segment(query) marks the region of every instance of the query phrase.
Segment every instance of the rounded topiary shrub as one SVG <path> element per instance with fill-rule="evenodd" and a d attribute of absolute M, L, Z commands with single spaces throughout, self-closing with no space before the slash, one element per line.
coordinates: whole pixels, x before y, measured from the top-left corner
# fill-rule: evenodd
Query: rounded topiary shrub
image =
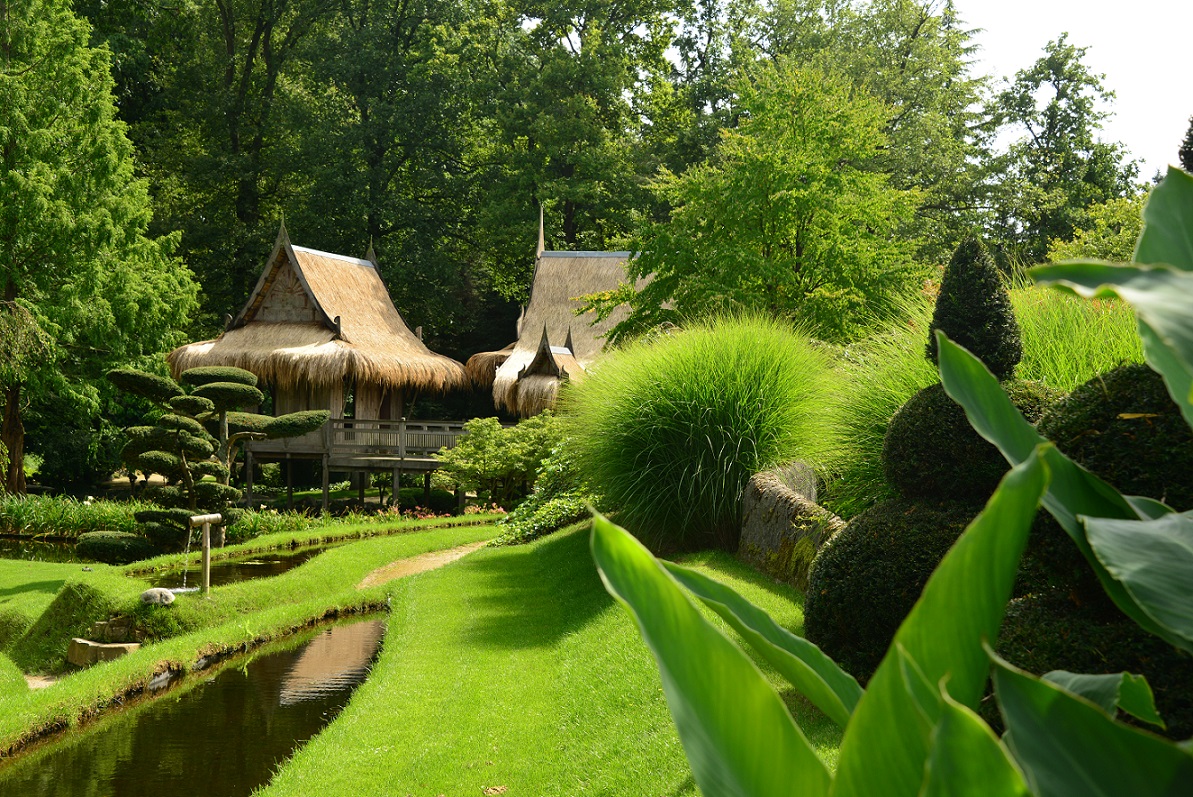
<path fill-rule="evenodd" d="M 883 444 L 882 463 L 887 481 L 904 497 L 931 500 L 953 500 L 985 502 L 1010 466 L 995 446 L 983 439 L 970 425 L 963 409 L 947 395 L 942 385 L 938 383 L 919 391 L 901 407 L 890 421 Z M 1038 382 L 1012 381 L 1003 384 L 1012 401 L 1030 422 L 1038 420 L 1045 408 L 1058 398 L 1058 392 Z"/>
<path fill-rule="evenodd" d="M 1125 494 L 1143 495 L 1162 500 L 1179 511 L 1193 509 L 1193 433 L 1169 395 L 1161 377 L 1145 364 L 1131 364 L 1121 366 L 1082 385 L 1047 411 L 1037 425 L 1040 433 L 1054 442 L 1060 450 Z"/>
<path fill-rule="evenodd" d="M 898 627 L 920 595 L 927 579 L 979 509 L 968 503 L 949 502 L 941 504 L 893 499 L 861 513 L 822 546 L 811 567 L 804 611 L 806 636 L 855 677 L 867 680 L 877 668 Z"/>
<path fill-rule="evenodd" d="M 623 526 L 658 551 L 715 547 L 735 551 L 740 535 L 741 501 L 750 475 L 791 460 L 816 461 L 822 448 L 829 393 L 829 355 L 778 321 L 754 318 L 704 323 L 636 343 L 603 359 L 564 399 L 571 412 L 578 465 L 595 491 L 603 495 Z"/>
<path fill-rule="evenodd" d="M 82 558 L 109 564 L 125 564 L 157 555 L 157 550 L 145 537 L 127 532 L 98 531 L 85 533 L 79 536 L 76 546 L 76 554 Z"/>
<path fill-rule="evenodd" d="M 1193 658 L 1145 631 L 1119 612 L 1108 615 L 1093 608 L 1079 605 L 1062 589 L 1014 599 L 1009 605 L 1000 632 L 997 648 L 999 655 L 1027 671 L 1041 674 L 1060 669 L 1071 672 L 1096 674 L 1126 671 L 1145 675 L 1154 692 L 1158 711 L 1168 725 L 1165 734 L 1174 739 L 1185 739 L 1193 735 Z"/>

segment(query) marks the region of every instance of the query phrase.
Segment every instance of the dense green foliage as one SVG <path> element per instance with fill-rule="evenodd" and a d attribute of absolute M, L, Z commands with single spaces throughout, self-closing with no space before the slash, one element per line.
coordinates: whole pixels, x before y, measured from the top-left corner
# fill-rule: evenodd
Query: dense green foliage
<path fill-rule="evenodd" d="M 1179 511 L 1193 510 L 1193 433 L 1169 395 L 1159 374 L 1144 364 L 1131 364 L 1117 368 L 1082 385 L 1047 411 L 1038 424 L 1039 433 L 1053 441 L 1070 458 L 1128 494 L 1149 496 L 1163 501 Z"/>
<path fill-rule="evenodd" d="M 76 548 L 78 556 L 85 559 L 111 564 L 124 564 L 153 556 L 159 549 L 157 542 L 144 534 L 114 531 L 85 532 L 79 536 Z M 174 543 L 173 539 L 167 541 L 171 548 Z"/>
<path fill-rule="evenodd" d="M 1077 222 L 1071 239 L 1050 239 L 1046 257 L 1048 261 L 1057 262 L 1070 259 L 1091 258 L 1113 261 L 1129 261 L 1143 224 L 1142 211 L 1148 195 L 1141 193 L 1113 198 L 1087 208 L 1081 220 Z"/>
<path fill-rule="evenodd" d="M 659 563 L 625 531 L 599 517 L 594 520 L 592 552 L 606 586 L 630 611 L 659 664 L 660 676 L 697 782 L 704 791 L 767 796 L 789 794 L 794 783 L 810 795 L 869 793 L 891 795 L 978 793 L 1014 795 L 1084 793 L 1093 785 L 1106 794 L 1167 795 L 1181 793 L 1193 776 L 1193 756 L 1186 747 L 1115 720 L 1121 710 L 1143 723 L 1164 727 L 1145 679 L 1129 673 L 1090 674 L 1053 672 L 1038 678 L 997 657 L 989 644 L 1002 624 L 1036 510 L 1041 503 L 1064 530 L 1115 605 L 1143 629 L 1186 653 L 1193 650 L 1193 624 L 1185 610 L 1193 598 L 1193 556 L 1188 545 L 1193 519 L 1151 499 L 1125 496 L 1063 455 L 1025 420 L 981 362 L 939 333 L 940 378 L 950 396 L 963 406 L 976 431 L 996 445 L 1013 467 L 982 511 L 945 555 L 894 638 L 861 699 L 833 662 L 807 641 L 779 632 L 765 614 L 727 589 L 689 576 L 680 566 Z M 1193 208 L 1193 176 L 1172 168 L 1149 201 L 1134 264 L 1083 263 L 1036 268 L 1032 275 L 1092 298 L 1113 295 L 1132 300 L 1149 358 L 1188 423 L 1193 424 L 1193 245 L 1188 234 L 1188 209 Z M 783 675 L 813 702 L 845 708 L 845 732 L 835 772 L 826 771 L 776 693 L 751 668 L 745 655 L 704 623 L 680 583 L 742 631 L 748 644 L 762 655 L 790 663 Z M 1002 740 L 975 713 L 990 676 L 1006 730 Z"/>
<path fill-rule="evenodd" d="M 936 301 L 926 347 L 926 355 L 933 364 L 937 362 L 936 331 L 941 330 L 950 338 L 979 357 L 999 379 L 1009 378 L 1023 355 L 1020 334 L 1009 297 L 1000 274 L 982 242 L 976 238 L 971 237 L 964 240 L 954 253 L 945 271 Z"/>
<path fill-rule="evenodd" d="M 592 508 L 600 505 L 600 498 L 594 492 L 579 466 L 573 443 L 566 439 L 556 444 L 538 467 L 533 491 L 525 500 L 497 523 L 502 532 L 492 543 L 497 545 L 526 543 L 586 518 Z"/>
<path fill-rule="evenodd" d="M 736 548 L 740 530 L 741 500 L 750 475 L 796 459 L 817 460 L 822 452 L 825 432 L 820 423 L 828 405 L 829 356 L 805 337 L 774 321 L 749 318 L 709 322 L 633 344 L 611 356 L 577 385 L 568 402 L 580 467 L 593 486 L 645 540 L 661 549 Z"/>
<path fill-rule="evenodd" d="M 736 128 L 724 131 L 712 160 L 678 175 L 663 173 L 655 187 L 673 208 L 668 221 L 649 227 L 633 246 L 640 254 L 630 264 L 630 277 L 651 279 L 630 301 L 631 315 L 616 328 L 614 338 L 624 338 L 667 323 L 679 323 L 715 312 L 763 312 L 800 323 L 820 339 L 841 340 L 856 337 L 866 312 L 882 312 L 899 292 L 915 284 L 919 275 L 910 262 L 910 252 L 896 232 L 908 222 L 916 202 L 916 193 L 891 186 L 888 177 L 872 167 L 884 145 L 883 121 L 888 111 L 842 78 L 784 61 L 758 71 L 736 88 L 742 121 Z"/>
<path fill-rule="evenodd" d="M 195 303 L 196 287 L 189 272 L 173 255 L 178 236 L 153 237 L 148 233 L 151 217 L 148 183 L 134 175 L 134 155 L 123 123 L 117 119 L 108 51 L 88 46 L 88 27 L 61 0 L 23 0 L 6 4 L 0 46 L 5 64 L 0 81 L 0 107 L 4 108 L 0 141 L 0 330 L 20 326 L 26 344 L 5 337 L 8 358 L 0 372 L 4 413 L 0 436 L 10 456 L 1 490 L 24 493 L 24 422 L 82 431 L 84 438 L 103 428 L 102 392 L 95 384 L 102 370 L 155 352 L 174 341 Z M 60 458 L 92 459 L 100 455 L 86 439 L 74 447 L 57 435 L 50 470 Z M 40 451 L 37 433 L 33 435 L 30 450 Z"/>
<path fill-rule="evenodd" d="M 857 678 L 867 681 L 881 661 L 895 633 L 915 603 L 933 571 L 976 514 L 972 502 L 931 503 L 898 498 L 878 504 L 859 515 L 825 544 L 811 565 L 805 610 L 806 637 Z"/>
<path fill-rule="evenodd" d="M 989 497 L 1007 470 L 1006 462 L 995 447 L 980 437 L 970 426 L 963 410 L 937 383 L 915 393 L 891 418 L 882 444 L 882 466 L 889 484 L 905 498 L 938 501 L 942 500 L 983 502 Z M 1012 401 L 1028 420 L 1034 422 L 1061 393 L 1039 383 L 1008 381 L 1005 386 Z"/>
<path fill-rule="evenodd" d="M 1183 140 L 1178 152 L 1178 159 L 1181 166 L 1186 172 L 1193 172 L 1193 117 L 1191 117 L 1189 127 Z"/>
<path fill-rule="evenodd" d="M 465 434 L 452 449 L 443 449 L 436 455 L 441 464 L 433 476 L 434 483 L 478 492 L 478 497 L 506 507 L 522 499 L 534 484 L 539 466 L 562 436 L 561 422 L 550 410 L 523 420 L 511 427 L 503 426 L 497 418 L 476 418 L 465 423 Z"/>

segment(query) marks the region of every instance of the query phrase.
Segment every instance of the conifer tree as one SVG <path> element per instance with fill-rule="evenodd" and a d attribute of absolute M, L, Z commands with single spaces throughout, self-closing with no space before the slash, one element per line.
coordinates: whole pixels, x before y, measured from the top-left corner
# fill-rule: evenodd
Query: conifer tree
<path fill-rule="evenodd" d="M 1193 173 L 1193 117 L 1191 117 L 1189 126 L 1179 151 L 1179 161 L 1182 168 L 1187 172 Z"/>
<path fill-rule="evenodd" d="M 998 269 L 980 239 L 972 236 L 962 242 L 955 251 L 945 271 L 930 327 L 926 355 L 931 362 L 936 363 L 938 354 L 935 333 L 939 328 L 953 341 L 963 346 L 980 359 L 1000 381 L 1011 376 L 1022 355 L 1020 333 L 1007 292 Z"/>

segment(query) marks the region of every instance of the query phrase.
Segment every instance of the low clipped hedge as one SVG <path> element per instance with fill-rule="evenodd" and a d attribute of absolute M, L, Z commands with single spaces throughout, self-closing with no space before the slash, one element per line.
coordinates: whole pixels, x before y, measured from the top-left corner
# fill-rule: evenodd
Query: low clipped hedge
<path fill-rule="evenodd" d="M 1193 432 L 1170 397 L 1161 377 L 1147 365 L 1129 364 L 1114 369 L 1083 384 L 1048 410 L 1039 421 L 1038 430 L 1067 455 L 1126 494 L 1143 495 L 1162 500 L 1179 511 L 1193 509 Z"/>
<path fill-rule="evenodd" d="M 883 442 L 882 459 L 884 472 L 889 482 L 902 496 L 933 501 L 948 500 L 984 502 L 993 493 L 1009 466 L 996 447 L 985 440 L 971 427 L 962 408 L 948 396 L 941 384 L 937 383 L 917 392 L 898 411 L 891 420 Z M 1059 392 L 1039 382 L 1011 381 L 1003 384 L 1012 402 L 1032 422 L 1037 421 L 1048 406 L 1061 397 Z"/>
<path fill-rule="evenodd" d="M 109 564 L 125 564 L 157 555 L 158 551 L 154 547 L 145 537 L 127 532 L 100 531 L 81 534 L 75 548 L 79 557 Z"/>
<path fill-rule="evenodd" d="M 804 611 L 806 637 L 861 681 L 867 680 L 877 668 L 896 631 L 920 595 L 930 575 L 980 508 L 968 502 L 932 503 L 895 498 L 864 511 L 824 544 L 811 566 Z"/>
<path fill-rule="evenodd" d="M 1093 606 L 1081 605 L 1065 590 L 1053 590 L 1017 598 L 1009 604 L 996 647 L 1001 657 L 1030 672 L 1043 673 L 1059 669 L 1081 673 L 1112 673 L 1124 671 L 1145 675 L 1154 692 L 1158 711 L 1169 727 L 1163 733 L 1173 739 L 1182 740 L 1193 736 L 1193 659 L 1145 631 L 1118 611 L 1108 614 Z M 992 704 L 985 713 L 997 722 Z"/>

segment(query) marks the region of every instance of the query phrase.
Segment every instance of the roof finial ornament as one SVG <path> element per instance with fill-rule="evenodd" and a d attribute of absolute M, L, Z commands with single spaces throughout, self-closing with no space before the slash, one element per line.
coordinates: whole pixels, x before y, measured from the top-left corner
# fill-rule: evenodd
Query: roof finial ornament
<path fill-rule="evenodd" d="M 540 214 L 539 225 L 538 242 L 536 254 L 536 259 L 541 256 L 545 249 L 545 236 L 544 213 L 544 207 L 541 201 L 539 203 Z"/>
<path fill-rule="evenodd" d="M 368 250 L 365 255 L 364 259 L 370 262 L 376 269 L 378 266 L 378 262 L 373 243 L 373 238 L 370 234 Z"/>

